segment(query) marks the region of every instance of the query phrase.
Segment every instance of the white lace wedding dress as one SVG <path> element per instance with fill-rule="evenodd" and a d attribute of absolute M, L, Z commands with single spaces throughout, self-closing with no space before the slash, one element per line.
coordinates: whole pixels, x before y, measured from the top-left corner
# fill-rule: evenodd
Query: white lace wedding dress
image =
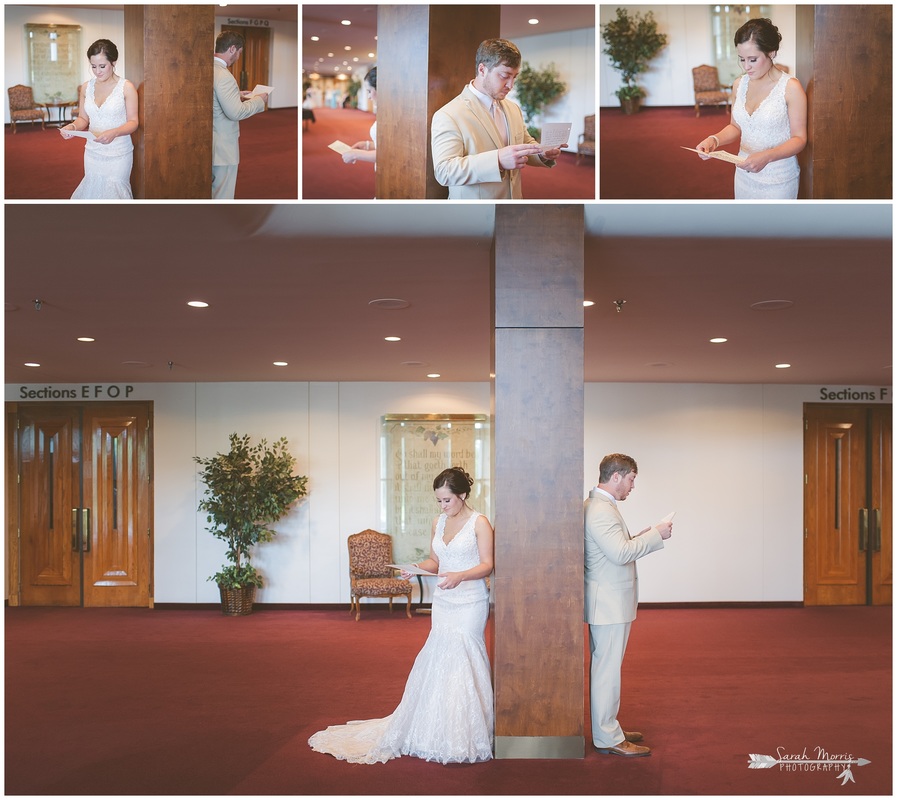
<path fill-rule="evenodd" d="M 313 735 L 308 744 L 315 750 L 349 762 L 373 764 L 408 755 L 442 763 L 483 761 L 491 759 L 494 722 L 493 693 L 489 664 L 484 641 L 484 630 L 488 615 L 488 591 L 484 579 L 463 582 L 451 590 L 434 589 L 431 631 L 411 670 L 401 702 L 394 712 L 385 718 L 351 722 L 330 727 Z M 457 535 L 446 545 L 443 540 L 446 515 L 440 515 L 432 547 L 440 563 L 440 573 L 467 570 L 480 563 L 474 527 L 478 514 L 474 513 Z"/>
<path fill-rule="evenodd" d="M 89 140 L 85 141 L 84 156 L 84 177 L 70 199 L 132 199 L 130 180 L 133 157 L 133 143 L 130 135 L 117 136 L 110 144 L 101 144 Z M 88 81 L 84 99 L 84 112 L 89 120 L 89 131 L 98 133 L 118 127 L 128 122 L 124 94 L 125 78 L 119 77 L 114 88 L 100 107 L 95 100 L 95 78 Z"/>
<path fill-rule="evenodd" d="M 739 155 L 743 156 L 776 147 L 792 137 L 785 95 L 786 84 L 793 77 L 784 72 L 769 94 L 751 114 L 746 111 L 745 102 L 750 79 L 745 73 L 742 77 L 733 107 L 732 118 L 742 131 Z M 735 199 L 797 199 L 800 172 L 796 155 L 787 158 L 771 162 L 757 174 L 735 168 Z"/>

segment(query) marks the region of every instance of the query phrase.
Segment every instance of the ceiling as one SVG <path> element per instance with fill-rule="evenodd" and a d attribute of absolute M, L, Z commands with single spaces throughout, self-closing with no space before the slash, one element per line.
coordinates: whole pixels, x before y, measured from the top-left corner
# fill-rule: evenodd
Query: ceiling
<path fill-rule="evenodd" d="M 5 206 L 6 383 L 301 381 L 426 381 L 428 372 L 440 373 L 439 381 L 488 381 L 490 366 L 490 260 L 495 210 L 490 204 L 312 204 L 290 205 L 62 204 Z M 587 381 L 857 384 L 891 384 L 892 253 L 890 205 L 857 203 L 838 205 L 585 205 L 585 295 L 597 304 L 585 310 L 585 375 Z M 406 300 L 408 308 L 388 311 L 369 304 L 384 297 Z M 792 301 L 790 309 L 758 311 L 751 304 L 773 300 Z M 208 309 L 188 308 L 191 299 L 207 300 Z M 726 344 L 709 344 L 717 335 L 730 339 Z M 775 369 L 779 362 L 792 362 L 792 369 Z"/>
<path fill-rule="evenodd" d="M 294 4 L 272 5 L 238 4 L 208 4 L 216 7 L 215 13 L 216 17 L 231 17 L 285 21 L 298 21 L 298 5 Z M 71 8 L 109 10 L 116 10 L 123 11 L 125 5 L 107 4 L 51 4 L 58 7 Z M 50 4 L 19 4 L 44 7 Z"/>
<path fill-rule="evenodd" d="M 305 74 L 316 72 L 326 76 L 350 71 L 364 75 L 376 60 L 377 5 L 302 5 L 302 65 Z M 543 5 L 501 5 L 501 36 L 513 40 L 526 36 L 595 27 L 595 5 Z M 344 18 L 352 21 L 350 26 L 341 25 Z M 529 19 L 539 19 L 538 25 L 529 24 Z M 312 41 L 310 36 L 318 36 L 320 41 Z"/>

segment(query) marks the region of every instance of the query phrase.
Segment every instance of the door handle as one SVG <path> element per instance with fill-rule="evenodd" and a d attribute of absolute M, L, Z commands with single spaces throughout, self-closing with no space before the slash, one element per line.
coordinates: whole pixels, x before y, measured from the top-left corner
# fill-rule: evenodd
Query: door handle
<path fill-rule="evenodd" d="M 81 552 L 90 552 L 90 508 L 81 508 Z"/>
<path fill-rule="evenodd" d="M 881 510 L 876 508 L 872 511 L 873 517 L 872 548 L 874 552 L 881 552 Z"/>
<path fill-rule="evenodd" d="M 80 550 L 79 514 L 79 508 L 72 508 L 72 524 L 71 522 L 72 531 L 71 535 L 72 541 L 72 549 L 75 553 Z"/>
<path fill-rule="evenodd" d="M 859 511 L 859 551 L 868 551 L 868 509 L 862 507 Z"/>

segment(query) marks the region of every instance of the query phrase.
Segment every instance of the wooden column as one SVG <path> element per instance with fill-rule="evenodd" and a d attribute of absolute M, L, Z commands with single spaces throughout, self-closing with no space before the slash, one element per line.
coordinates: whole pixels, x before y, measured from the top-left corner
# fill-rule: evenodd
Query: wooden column
<path fill-rule="evenodd" d="M 583 523 L 582 501 L 584 444 L 583 349 L 584 214 L 582 205 L 495 206 L 494 298 L 493 467 L 495 542 L 493 669 L 496 701 L 495 749 L 497 758 L 584 758 Z"/>
<path fill-rule="evenodd" d="M 449 191 L 436 182 L 433 169 L 430 138 L 430 123 L 433 113 L 455 97 L 476 74 L 475 56 L 478 46 L 485 39 L 498 37 L 500 30 L 500 6 L 467 6 L 383 5 L 378 8 L 378 52 L 377 153 L 376 193 L 377 199 L 446 199 Z"/>
<path fill-rule="evenodd" d="M 124 12 L 127 77 L 138 88 L 140 125 L 134 137 L 135 150 L 131 182 L 135 199 L 211 199 L 213 57 L 215 34 L 214 5 L 125 5 Z"/>
<path fill-rule="evenodd" d="M 888 5 L 796 5 L 797 65 L 796 76 L 803 82 L 808 95 L 808 145 L 799 157 L 802 175 L 799 197 L 806 199 L 892 199 L 892 7 Z"/>

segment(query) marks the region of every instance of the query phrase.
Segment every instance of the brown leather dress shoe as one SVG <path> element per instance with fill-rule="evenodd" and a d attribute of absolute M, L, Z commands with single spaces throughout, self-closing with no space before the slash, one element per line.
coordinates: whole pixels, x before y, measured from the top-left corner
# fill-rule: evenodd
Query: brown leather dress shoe
<path fill-rule="evenodd" d="M 625 740 L 612 748 L 596 748 L 597 752 L 604 754 L 610 754 L 628 757 L 635 757 L 650 756 L 651 750 L 646 746 L 640 746 Z"/>
<path fill-rule="evenodd" d="M 624 731 L 624 736 L 626 741 L 634 743 L 642 741 L 644 737 L 642 733 L 633 731 L 632 732 Z"/>

